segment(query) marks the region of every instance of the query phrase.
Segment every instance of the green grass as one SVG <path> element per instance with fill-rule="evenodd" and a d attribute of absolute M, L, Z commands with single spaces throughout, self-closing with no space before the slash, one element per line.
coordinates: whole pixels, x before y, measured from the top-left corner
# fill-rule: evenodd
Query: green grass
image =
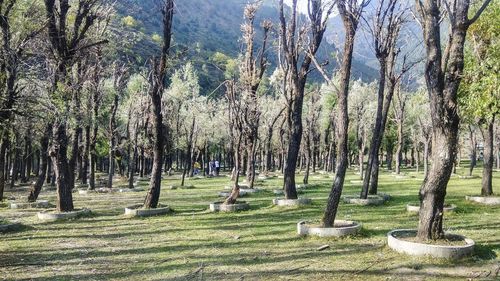
<path fill-rule="evenodd" d="M 382 206 L 368 207 L 341 204 L 338 218 L 360 221 L 363 225 L 363 231 L 355 237 L 333 238 L 297 237 L 295 224 L 301 220 L 320 220 L 324 208 L 332 179 L 321 176 L 311 176 L 312 187 L 305 190 L 301 196 L 313 198 L 313 205 L 296 208 L 283 208 L 271 206 L 272 191 L 281 185 L 281 179 L 273 178 L 258 186 L 266 191 L 246 196 L 243 200 L 251 204 L 251 211 L 227 214 L 207 212 L 209 203 L 220 200 L 217 195 L 228 183 L 228 178 L 187 180 L 187 184 L 195 184 L 195 189 L 162 190 L 161 203 L 168 204 L 176 211 L 171 215 L 147 218 L 127 218 L 123 216 L 123 208 L 143 201 L 146 192 L 80 195 L 74 192 L 75 208 L 92 208 L 93 216 L 72 221 L 49 223 L 39 222 L 35 217 L 37 210 L 16 210 L 0 209 L 0 217 L 9 220 L 17 220 L 28 226 L 23 231 L 4 234 L 0 234 L 0 279 L 7 280 L 388 280 L 462 280 L 474 278 L 496 279 L 500 265 L 500 207 L 485 206 L 465 201 L 465 195 L 480 193 L 480 179 L 452 179 L 448 188 L 447 202 L 459 206 L 455 213 L 445 213 L 445 230 L 471 237 L 478 244 L 474 256 L 457 261 L 451 261 L 411 257 L 393 252 L 386 245 L 386 232 L 398 228 L 416 228 L 418 220 L 417 215 L 405 212 L 406 203 L 418 201 L 417 194 L 420 182 L 410 176 L 418 176 L 414 172 L 405 170 L 410 177 L 398 180 L 389 172 L 381 171 L 379 191 L 390 194 L 394 197 Z M 349 171 L 343 195 L 359 194 L 360 184 L 350 184 L 359 177 Z M 7 196 L 27 196 L 26 188 L 7 192 Z M 500 173 L 495 172 L 494 189 L 500 194 Z M 55 200 L 55 192 L 43 192 L 40 199 Z M 180 184 L 178 179 L 166 179 L 164 185 Z M 318 252 L 317 247 L 329 244 L 329 249 Z M 476 169 L 474 173 L 480 175 L 481 169 Z"/>

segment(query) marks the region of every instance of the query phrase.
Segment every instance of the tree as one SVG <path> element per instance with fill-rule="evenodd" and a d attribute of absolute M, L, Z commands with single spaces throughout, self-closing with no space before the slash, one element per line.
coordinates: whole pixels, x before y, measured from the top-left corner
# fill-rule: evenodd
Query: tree
<path fill-rule="evenodd" d="M 267 65 L 266 51 L 269 32 L 272 26 L 271 21 L 266 20 L 261 23 L 263 30 L 263 41 L 260 53 L 256 56 L 255 51 L 255 29 L 254 24 L 256 13 L 258 9 L 258 4 L 248 4 L 245 8 L 244 14 L 245 22 L 241 27 L 243 34 L 243 41 L 246 48 L 243 57 L 243 61 L 240 68 L 240 74 L 239 79 L 243 89 L 244 98 L 246 101 L 244 111 L 240 112 L 246 114 L 243 125 L 244 143 L 246 148 L 247 162 L 247 170 L 246 175 L 249 188 L 253 188 L 255 177 L 255 158 L 256 154 L 261 112 L 259 108 L 260 105 L 258 92 L 260 88 Z"/>
<path fill-rule="evenodd" d="M 68 119 L 79 110 L 79 100 L 78 81 L 74 90 L 71 84 L 71 71 L 73 67 L 78 66 L 82 54 L 88 49 L 106 42 L 105 40 L 95 42 L 90 40 L 87 36 L 91 28 L 97 23 L 99 16 L 97 9 L 99 5 L 98 1 L 92 0 L 78 0 L 74 14 L 70 14 L 69 0 L 44 0 L 46 13 L 48 36 L 53 62 L 53 72 L 50 91 L 52 96 L 52 101 L 56 109 L 53 125 L 52 145 L 49 153 L 51 157 L 56 178 L 57 194 L 57 210 L 64 211 L 73 211 L 72 189 L 74 185 L 74 160 L 78 151 L 74 149 L 81 131 L 78 121 L 74 130 L 72 155 L 68 160 L 68 149 L 69 141 L 67 131 Z"/>
<path fill-rule="evenodd" d="M 432 148 L 440 148 L 432 151 L 432 164 L 428 175 L 424 180 L 419 192 L 420 198 L 419 227 L 418 227 L 417 238 L 421 240 L 444 238 L 443 223 L 443 209 L 447 186 L 455 160 L 459 126 L 460 119 L 458 113 L 457 95 L 459 86 L 462 79 L 464 63 L 464 46 L 468 29 L 480 16 L 491 0 L 485 0 L 472 18 L 469 18 L 470 1 L 466 0 L 455 1 L 451 4 L 447 1 L 443 1 L 440 6 L 436 0 L 417 0 L 416 7 L 420 16 L 426 52 L 425 78 L 430 102 L 430 114 L 432 122 Z M 449 21 L 449 33 L 444 51 L 442 49 L 441 40 L 442 9 L 446 10 Z"/>
<path fill-rule="evenodd" d="M 401 29 L 405 21 L 406 11 L 399 0 L 390 0 L 386 2 L 382 0 L 379 3 L 372 25 L 369 25 L 373 40 L 374 51 L 380 65 L 379 72 L 378 98 L 376 119 L 371 141 L 368 163 L 363 182 L 361 194 L 361 198 L 367 199 L 368 193 L 377 195 L 379 164 L 379 153 L 383 137 L 390 106 L 396 85 L 401 75 L 395 78 L 395 71 L 399 50 L 397 45 Z"/>
<path fill-rule="evenodd" d="M 498 75 L 500 71 L 500 6 L 499 2 L 494 2 L 486 9 L 481 17 L 469 29 L 467 38 L 470 43 L 466 47 L 465 60 L 464 81 L 461 85 L 459 95 L 460 109 L 462 117 L 469 120 L 478 126 L 484 141 L 484 151 L 483 155 L 484 159 L 481 195 L 486 196 L 493 195 L 492 184 L 492 174 L 494 158 L 494 128 L 497 115 L 500 114 L 500 91 L 498 87 L 500 83 L 500 79 Z M 468 129 L 471 130 L 471 143 L 475 138 L 475 133 L 473 136 L 470 124 Z M 475 146 L 473 151 L 475 155 Z M 473 166 L 471 162 L 471 170 Z"/>
<path fill-rule="evenodd" d="M 358 162 L 360 179 L 363 180 L 364 162 L 364 158 L 366 143 L 370 129 L 374 120 L 370 120 L 374 113 L 372 100 L 374 99 L 375 89 L 375 83 L 366 84 L 359 80 L 353 82 L 350 90 L 348 104 L 349 102 L 349 113 L 352 115 L 350 120 L 353 122 L 354 134 L 356 138 L 356 146 L 358 153 Z"/>
<path fill-rule="evenodd" d="M 12 119 L 15 114 L 16 108 L 19 98 L 20 87 L 19 86 L 22 63 L 27 59 L 27 53 L 30 42 L 42 32 L 42 26 L 38 19 L 39 15 L 35 10 L 39 8 L 36 2 L 31 8 L 29 4 L 14 0 L 0 0 L 0 68 L 0 163 L 0 200 L 2 202 L 5 185 L 5 174 L 4 176 L 7 152 L 10 142 L 10 134 Z M 24 9 L 34 9 L 29 18 L 22 16 Z"/>
<path fill-rule="evenodd" d="M 111 106 L 109 121 L 109 162 L 108 177 L 107 188 L 112 188 L 114 171 L 115 171 L 115 159 L 117 138 L 116 137 L 116 116 L 118 109 L 120 98 L 123 98 L 124 93 L 127 83 L 127 69 L 125 66 L 114 63 L 113 80 L 113 98 Z"/>
<path fill-rule="evenodd" d="M 164 146 L 163 122 L 162 107 L 162 96 L 165 88 L 165 84 L 167 69 L 168 57 L 171 45 L 172 35 L 172 28 L 174 9 L 174 0 L 164 0 L 162 10 L 163 32 L 163 44 L 159 58 L 153 58 L 151 61 L 151 72 L 148 79 L 150 88 L 148 93 L 151 98 L 151 103 L 153 115 L 153 134 L 154 138 L 153 161 L 149 190 L 144 203 L 144 208 L 157 208 L 160 195 L 161 185 L 161 177 Z"/>
<path fill-rule="evenodd" d="M 349 125 L 348 112 L 348 98 L 350 78 L 355 37 L 361 15 L 364 8 L 368 5 L 369 1 L 358 2 L 357 0 L 338 0 L 337 7 L 343 22 L 345 30 L 345 40 L 340 71 L 340 84 L 337 90 L 336 127 L 336 137 L 338 145 L 338 158 L 335 177 L 328 199 L 326 209 L 322 218 L 323 227 L 333 227 L 339 204 L 348 163 L 348 129 Z"/>
<path fill-rule="evenodd" d="M 295 174 L 298 157 L 300 149 L 303 129 L 302 124 L 302 111 L 304 96 L 304 91 L 312 60 L 319 48 L 323 38 L 327 25 L 328 19 L 332 12 L 335 4 L 331 2 L 325 3 L 321 0 L 308 0 L 308 14 L 309 26 L 303 30 L 298 27 L 297 0 L 292 0 L 291 13 L 288 22 L 285 16 L 284 1 L 280 0 L 279 5 L 280 39 L 280 60 L 282 63 L 281 68 L 284 72 L 284 91 L 287 102 L 286 119 L 288 130 L 288 146 L 286 158 L 286 163 L 284 171 L 284 190 L 286 199 L 297 199 L 297 195 L 295 183 Z"/>

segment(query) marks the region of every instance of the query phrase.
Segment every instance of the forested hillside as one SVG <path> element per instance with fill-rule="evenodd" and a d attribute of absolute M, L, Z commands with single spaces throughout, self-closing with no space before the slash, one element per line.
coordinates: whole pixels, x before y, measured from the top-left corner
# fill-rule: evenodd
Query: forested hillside
<path fill-rule="evenodd" d="M 203 93 L 209 93 L 223 81 L 223 74 L 212 64 L 215 53 L 221 53 L 233 58 L 237 57 L 241 50 L 241 33 L 240 26 L 243 21 L 243 11 L 246 1 L 236 0 L 217 0 L 213 1 L 199 0 L 185 0 L 176 2 L 176 16 L 174 20 L 174 44 L 176 48 L 183 51 L 182 59 L 192 61 L 199 72 L 201 88 Z M 162 26 L 157 1 L 151 0 L 126 0 L 117 2 L 116 8 L 118 12 L 114 22 L 116 32 L 121 35 L 126 34 L 127 42 L 120 42 L 128 45 L 129 49 L 128 54 L 140 65 L 155 53 L 159 46 L 156 39 L 161 32 Z M 333 17 L 327 33 L 329 40 L 324 42 L 317 55 L 320 61 L 329 61 L 329 69 L 333 69 L 337 64 L 331 55 L 338 50 L 334 44 L 339 34 L 343 37 L 343 25 Z M 377 71 L 366 64 L 371 58 L 364 56 L 354 57 L 352 74 L 355 79 L 360 78 L 365 81 L 372 81 L 378 78 Z M 260 22 L 265 19 L 271 19 L 275 24 L 272 36 L 277 36 L 277 22 L 278 16 L 277 1 L 267 0 L 257 12 L 256 22 Z M 271 64 L 266 75 L 270 75 L 276 66 L 276 57 L 272 51 L 269 58 Z M 321 76 L 314 71 L 311 76 L 313 82 L 323 82 Z M 258 28 L 256 44 L 260 46 L 262 33 Z M 366 48 L 359 53 L 366 54 Z M 343 38 L 339 41 L 343 44 Z"/>

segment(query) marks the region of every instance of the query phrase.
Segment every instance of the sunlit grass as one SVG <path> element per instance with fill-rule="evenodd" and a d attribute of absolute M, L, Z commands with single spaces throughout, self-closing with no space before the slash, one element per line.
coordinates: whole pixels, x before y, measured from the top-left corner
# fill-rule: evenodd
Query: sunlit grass
<path fill-rule="evenodd" d="M 235 213 L 211 213 L 207 211 L 209 203 L 221 200 L 217 195 L 230 180 L 226 177 L 190 180 L 185 183 L 195 185 L 195 189 L 162 190 L 161 203 L 170 205 L 176 211 L 171 215 L 147 218 L 125 218 L 123 208 L 143 201 L 146 192 L 81 195 L 74 193 L 75 206 L 92 208 L 93 216 L 72 221 L 49 223 L 39 222 L 35 216 L 37 210 L 17 210 L 0 209 L 0 216 L 5 219 L 19 221 L 28 226 L 21 232 L 0 234 L 0 279 L 9 280 L 279 280 L 384 280 L 388 278 L 395 280 L 447 280 L 484 277 L 492 278 L 499 266 L 500 244 L 500 207 L 485 206 L 465 201 L 465 195 L 480 193 L 480 179 L 452 179 L 448 188 L 447 203 L 458 205 L 457 212 L 444 214 L 446 230 L 472 238 L 479 244 L 473 257 L 454 262 L 425 258 L 415 258 L 395 253 L 385 246 L 386 232 L 396 228 L 416 228 L 418 215 L 405 212 L 406 203 L 418 201 L 417 193 L 422 175 L 408 170 L 403 171 L 409 176 L 400 180 L 388 171 L 381 171 L 379 191 L 392 195 L 392 199 L 382 206 L 357 206 L 341 203 L 338 218 L 360 221 L 364 228 L 358 236 L 338 239 L 330 238 L 297 237 L 295 224 L 301 220 L 320 220 L 333 179 L 320 175 L 311 176 L 310 181 L 313 185 L 300 195 L 314 200 L 311 206 L 285 208 L 272 206 L 273 190 L 280 186 L 282 179 L 272 178 L 259 185 L 263 192 L 246 196 L 243 200 L 250 203 L 251 211 Z M 346 180 L 344 195 L 359 195 L 360 184 L 351 184 L 350 180 L 357 180 L 359 176 L 350 171 Z M 28 192 L 24 189 L 6 193 L 15 197 L 26 196 Z M 494 190 L 500 192 L 500 173 L 495 172 Z M 55 192 L 44 193 L 40 197 L 54 202 Z M 164 181 L 164 186 L 181 183 L 176 177 Z M 326 244 L 330 245 L 329 249 L 319 252 L 315 249 Z M 480 175 L 481 170 L 477 169 L 473 174 Z M 297 180 L 303 180 L 299 174 Z"/>

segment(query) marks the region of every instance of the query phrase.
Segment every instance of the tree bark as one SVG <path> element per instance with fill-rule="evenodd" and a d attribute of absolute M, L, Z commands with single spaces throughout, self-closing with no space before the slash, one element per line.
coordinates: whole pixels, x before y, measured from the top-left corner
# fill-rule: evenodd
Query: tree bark
<path fill-rule="evenodd" d="M 3 201 L 6 179 L 8 174 L 9 173 L 5 174 L 4 173 L 6 169 L 6 165 L 7 149 L 9 145 L 9 135 L 7 130 L 3 131 L 3 136 L 1 140 L 0 149 L 0 202 Z"/>
<path fill-rule="evenodd" d="M 167 62 L 167 58 L 170 48 L 172 33 L 172 26 L 174 10 L 174 4 L 173 0 L 165 0 L 162 12 L 163 16 L 163 26 L 164 30 L 163 35 L 163 44 L 161 54 L 161 58 L 159 60 L 153 60 L 153 71 L 150 78 L 151 89 L 149 93 L 152 102 L 151 106 L 153 115 L 153 133 L 154 137 L 153 152 L 153 162 L 149 190 L 144 203 L 144 208 L 157 208 L 159 199 L 161 187 L 161 179 L 164 144 L 163 126 L 162 105 L 162 96 L 165 85 Z"/>
<path fill-rule="evenodd" d="M 337 96 L 336 127 L 337 147 L 338 147 L 336 172 L 334 181 L 329 195 L 325 212 L 322 219 L 323 227 L 333 227 L 339 205 L 348 163 L 348 128 L 349 124 L 348 107 L 348 97 L 353 51 L 356 32 L 359 19 L 366 3 L 363 1 L 358 8 L 352 8 L 357 6 L 352 3 L 358 0 L 347 1 L 350 4 L 346 8 L 346 1 L 341 1 L 337 1 L 337 7 L 342 18 L 344 26 L 346 31 L 344 47 L 344 51 L 340 73 L 340 85 Z"/>
<path fill-rule="evenodd" d="M 494 129 L 495 117 L 494 117 L 486 123 L 486 128 L 481 130 L 483 136 L 484 142 L 484 151 L 483 155 L 484 159 L 483 169 L 482 184 L 481 195 L 485 196 L 489 196 L 493 195 L 492 182 L 492 177 L 494 156 L 493 153 L 494 149 L 493 145 L 494 141 Z"/>
<path fill-rule="evenodd" d="M 57 188 L 57 201 L 56 206 L 58 211 L 63 212 L 68 212 L 74 210 L 72 195 L 71 184 L 70 185 L 71 178 L 67 155 L 68 138 L 66 134 L 66 125 L 64 121 L 60 120 L 53 126 L 53 142 L 50 154 L 53 164 L 56 179 L 55 180 Z"/>
<path fill-rule="evenodd" d="M 48 124 L 42 137 L 40 141 L 40 155 L 41 153 L 40 160 L 39 171 L 37 180 L 31 189 L 28 198 L 28 202 L 36 202 L 41 191 L 43 185 L 47 176 L 48 160 L 48 152 L 49 140 L 50 134 L 52 130 L 52 125 Z"/>

